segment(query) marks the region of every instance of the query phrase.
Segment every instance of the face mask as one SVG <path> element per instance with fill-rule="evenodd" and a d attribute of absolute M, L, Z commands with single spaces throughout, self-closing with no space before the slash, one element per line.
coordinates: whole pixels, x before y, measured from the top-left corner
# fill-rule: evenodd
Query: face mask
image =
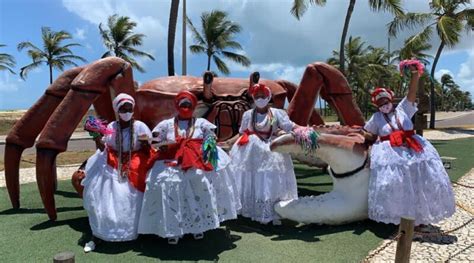
<path fill-rule="evenodd" d="M 393 105 L 393 104 L 389 102 L 389 103 L 384 104 L 383 106 L 379 107 L 379 110 L 383 113 L 387 114 L 391 112 Z"/>
<path fill-rule="evenodd" d="M 255 100 L 255 104 L 257 108 L 265 108 L 268 104 L 270 100 L 270 97 L 268 97 L 263 99 L 261 98 Z"/>
<path fill-rule="evenodd" d="M 193 113 L 193 109 L 189 108 L 179 108 L 178 110 L 178 114 L 181 119 L 188 119 L 192 118 Z"/>
<path fill-rule="evenodd" d="M 130 121 L 133 115 L 133 113 L 129 112 L 127 113 L 119 113 L 120 119 L 124 121 Z"/>

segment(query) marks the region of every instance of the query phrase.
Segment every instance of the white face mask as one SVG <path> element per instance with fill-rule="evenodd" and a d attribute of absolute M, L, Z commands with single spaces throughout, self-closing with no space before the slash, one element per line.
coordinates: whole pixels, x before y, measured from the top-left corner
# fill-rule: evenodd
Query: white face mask
<path fill-rule="evenodd" d="M 393 104 L 389 102 L 389 103 L 384 104 L 383 106 L 379 107 L 379 110 L 383 113 L 387 114 L 391 112 L 393 105 Z"/>
<path fill-rule="evenodd" d="M 124 121 L 130 121 L 133 115 L 133 113 L 129 112 L 127 113 L 119 113 L 120 119 L 122 119 Z"/>
<path fill-rule="evenodd" d="M 255 100 L 255 104 L 257 108 L 263 108 L 267 106 L 271 98 L 269 97 L 263 99 L 261 98 L 259 98 Z"/>

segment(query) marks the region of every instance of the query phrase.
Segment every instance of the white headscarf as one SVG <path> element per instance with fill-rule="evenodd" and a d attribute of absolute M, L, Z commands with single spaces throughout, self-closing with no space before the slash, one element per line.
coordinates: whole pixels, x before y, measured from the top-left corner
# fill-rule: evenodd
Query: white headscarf
<path fill-rule="evenodd" d="M 135 101 L 133 97 L 125 93 L 119 93 L 113 101 L 113 107 L 114 111 L 118 113 L 119 108 L 124 104 L 127 103 L 131 103 L 134 108 L 135 104 Z"/>

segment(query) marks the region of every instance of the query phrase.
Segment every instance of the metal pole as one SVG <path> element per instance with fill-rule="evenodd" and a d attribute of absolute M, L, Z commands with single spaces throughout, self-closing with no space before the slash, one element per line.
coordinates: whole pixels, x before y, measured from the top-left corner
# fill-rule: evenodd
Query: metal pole
<path fill-rule="evenodd" d="M 187 75 L 187 73 L 186 66 L 187 68 L 186 61 L 186 48 L 187 50 L 186 43 L 186 0 L 183 0 L 183 19 L 182 40 L 182 44 L 183 42 L 182 49 L 182 74 L 183 76 Z"/>

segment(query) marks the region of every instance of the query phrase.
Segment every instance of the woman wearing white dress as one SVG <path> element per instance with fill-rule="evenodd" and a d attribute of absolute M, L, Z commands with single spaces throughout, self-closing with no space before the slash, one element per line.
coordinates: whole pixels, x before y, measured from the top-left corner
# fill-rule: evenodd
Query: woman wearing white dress
<path fill-rule="evenodd" d="M 392 104 L 393 94 L 389 89 L 377 88 L 372 94 L 372 101 L 379 109 L 365 125 L 364 129 L 380 138 L 372 147 L 370 154 L 371 161 L 370 165 L 371 173 L 369 184 L 369 218 L 379 222 L 399 224 L 401 216 L 408 216 L 415 219 L 415 225 L 421 225 L 435 223 L 452 215 L 455 210 L 455 202 L 450 181 L 438 153 L 431 143 L 424 138 L 414 133 L 411 119 L 417 110 L 415 100 L 419 77 L 414 67 L 410 65 L 412 73 L 407 96 L 394 108 Z"/>
<path fill-rule="evenodd" d="M 274 210 L 274 203 L 297 198 L 297 187 L 293 164 L 290 155 L 270 151 L 269 147 L 271 139 L 275 136 L 278 129 L 288 132 L 292 131 L 296 126 L 289 118 L 284 110 L 269 107 L 268 104 L 271 98 L 271 90 L 263 84 L 255 84 L 249 91 L 255 102 L 257 108 L 246 111 L 243 115 L 240 130 L 241 137 L 233 146 L 230 152 L 231 160 L 230 168 L 236 178 L 242 206 L 240 214 L 253 220 L 265 224 L 272 221 L 276 225 L 281 224 L 280 219 Z"/>
<path fill-rule="evenodd" d="M 197 98 L 191 93 L 187 91 L 181 91 L 176 97 L 175 101 L 179 116 L 160 122 L 153 130 L 153 137 L 161 146 L 155 158 L 157 159 L 148 175 L 139 226 L 139 234 L 154 234 L 167 239 L 169 244 L 177 244 L 181 236 L 185 234 L 193 234 L 195 239 L 201 239 L 205 231 L 218 228 L 222 221 L 236 218 L 240 203 L 234 189 L 233 181 L 226 167 L 230 160 L 226 153 L 215 144 L 215 136 L 212 130 L 217 127 L 203 118 L 196 118 L 192 116 L 197 103 Z"/>
<path fill-rule="evenodd" d="M 89 252 L 95 249 L 97 242 L 101 240 L 116 242 L 121 241 L 128 241 L 136 239 L 138 235 L 138 220 L 145 186 L 146 170 L 146 161 L 149 157 L 150 147 L 146 138 L 151 138 L 151 132 L 145 124 L 132 118 L 135 103 L 133 98 L 126 94 L 120 94 L 113 100 L 113 107 L 120 119 L 109 124 L 108 128 L 114 132 L 102 138 L 98 137 L 96 141 L 100 145 L 99 149 L 87 162 L 85 170 L 85 179 L 81 182 L 84 187 L 83 198 L 84 207 L 88 214 L 90 226 L 92 230 L 93 240 L 85 244 L 84 251 Z"/>

